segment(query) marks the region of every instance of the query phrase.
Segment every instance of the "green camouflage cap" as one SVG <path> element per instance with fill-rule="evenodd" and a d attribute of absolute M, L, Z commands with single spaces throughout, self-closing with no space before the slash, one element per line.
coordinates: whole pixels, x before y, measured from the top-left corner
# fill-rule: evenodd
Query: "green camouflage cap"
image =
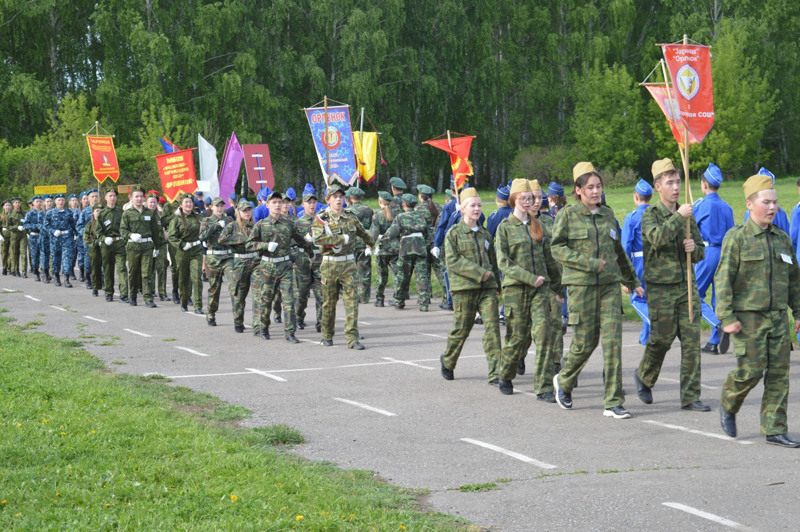
<path fill-rule="evenodd" d="M 312 198 L 316 200 L 317 199 L 315 194 L 311 193 L 307 193 L 302 196 L 302 201 L 305 202 L 306 202 L 312 199 Z"/>
<path fill-rule="evenodd" d="M 435 192 L 435 190 L 431 187 L 427 185 L 423 184 L 417 186 L 417 190 L 419 194 L 422 194 L 428 196 L 432 196 Z"/>
<path fill-rule="evenodd" d="M 211 203 L 212 207 L 214 205 L 222 204 L 225 205 L 225 201 L 220 197 L 214 197 L 215 198 L 212 198 Z"/>
<path fill-rule="evenodd" d="M 379 191 L 378 196 L 379 194 L 379 198 L 384 200 L 385 201 L 390 201 L 392 200 L 392 196 L 389 192 L 385 191 Z"/>
<path fill-rule="evenodd" d="M 240 199 L 236 207 L 238 211 L 243 211 L 247 209 L 251 209 L 253 208 L 250 202 L 243 198 L 241 199 Z M 212 200 L 212 204 L 214 203 Z"/>
<path fill-rule="evenodd" d="M 348 191 L 351 197 L 361 198 L 365 196 L 365 192 L 363 189 L 356 187 L 351 187 Z"/>
<path fill-rule="evenodd" d="M 415 205 L 418 203 L 417 199 L 414 195 L 409 193 L 406 193 L 401 196 L 401 201 L 405 204 L 411 206 Z"/>
<path fill-rule="evenodd" d="M 328 186 L 326 193 L 326 197 L 329 197 L 333 195 L 338 192 L 342 192 L 343 193 L 341 186 L 336 184 L 333 184 Z"/>

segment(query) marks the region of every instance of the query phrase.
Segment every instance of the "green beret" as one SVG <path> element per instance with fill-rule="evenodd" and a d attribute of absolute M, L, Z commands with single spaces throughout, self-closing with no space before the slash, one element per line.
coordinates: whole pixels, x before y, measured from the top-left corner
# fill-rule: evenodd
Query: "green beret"
<path fill-rule="evenodd" d="M 417 186 L 417 190 L 419 194 L 422 194 L 427 196 L 431 196 L 435 193 L 435 189 L 427 185 L 423 184 Z"/>
<path fill-rule="evenodd" d="M 409 193 L 406 193 L 401 196 L 401 201 L 405 204 L 411 206 L 415 205 L 418 203 L 417 199 L 414 195 Z"/>
<path fill-rule="evenodd" d="M 220 204 L 225 204 L 225 202 L 222 198 L 218 197 L 214 197 L 213 199 L 212 197 L 211 204 L 212 206 Z"/>
<path fill-rule="evenodd" d="M 392 196 L 389 192 L 385 191 L 379 191 L 378 195 L 380 199 L 382 199 L 386 201 L 390 201 L 392 200 Z"/>
<path fill-rule="evenodd" d="M 244 199 L 240 199 L 237 205 L 237 210 L 242 211 L 253 208 L 250 202 L 243 198 Z M 212 203 L 213 205 L 213 200 Z"/>
<path fill-rule="evenodd" d="M 390 180 L 390 186 L 391 186 L 397 189 L 406 189 L 407 187 L 403 180 L 401 178 L 397 177 L 392 177 Z"/>
<path fill-rule="evenodd" d="M 351 196 L 353 188 L 351 187 L 352 188 L 348 188 L 344 193 L 344 197 L 348 200 Z"/>
<path fill-rule="evenodd" d="M 365 196 L 365 192 L 364 190 L 357 187 L 351 187 L 348 191 L 351 197 L 361 198 Z"/>

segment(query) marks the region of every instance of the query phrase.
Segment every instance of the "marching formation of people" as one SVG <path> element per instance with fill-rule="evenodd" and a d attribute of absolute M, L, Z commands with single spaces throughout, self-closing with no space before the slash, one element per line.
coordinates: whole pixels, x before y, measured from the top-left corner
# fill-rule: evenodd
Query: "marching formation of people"
<path fill-rule="evenodd" d="M 787 310 L 794 312 L 793 331 L 800 334 L 800 272 L 796 251 L 800 232 L 800 212 L 794 210 L 791 227 L 778 205 L 773 176 L 765 168 L 743 184 L 747 213 L 743 225 L 734 225 L 732 209 L 716 194 L 723 181 L 722 171 L 712 163 L 700 178 L 704 199 L 680 205 L 682 176 L 669 158 L 652 164 L 652 184 L 641 179 L 632 192 L 635 208 L 620 227 L 603 194 L 603 179 L 589 161 L 574 165 L 571 205 L 562 186 L 552 181 L 545 191 L 537 180 L 515 179 L 497 190 L 496 209 L 484 223 L 480 196 L 468 186 L 457 192 L 452 182 L 443 208 L 432 201 L 434 189 L 421 184 L 413 195 L 400 177 L 390 179 L 391 193 L 380 191 L 378 211 L 363 203 L 364 190 L 331 184 L 321 198 L 309 183 L 299 197 L 291 187 L 284 193 L 264 188 L 257 195 L 258 205 L 231 194 L 229 209 L 223 199 L 185 193 L 172 202 L 139 186 L 130 187 L 128 202 L 120 206 L 115 187 L 88 190 L 77 195 L 33 196 L 24 213 L 20 197 L 5 201 L 0 219 L 3 275 L 13 275 L 72 289 L 71 280 L 84 282 L 93 295 L 137 306 L 140 294 L 147 309 L 171 301 L 188 313 L 190 305 L 214 327 L 223 282 L 230 293 L 235 333 L 243 333 L 247 297 L 252 293 L 253 334 L 268 341 L 272 322 L 282 324 L 284 340 L 298 344 L 295 331 L 305 329 L 310 295 L 314 296 L 316 325 L 323 346 L 332 346 L 337 303 L 341 296 L 345 311 L 344 337 L 349 349 L 365 350 L 358 328 L 359 305 L 371 301 L 373 256 L 377 272 L 374 305 L 406 309 L 412 275 L 417 287 L 419 312 L 429 311 L 432 274 L 444 289 L 440 308 L 454 311 L 453 325 L 440 358 L 442 378 L 453 381 L 459 356 L 474 325 L 482 323 L 489 382 L 506 395 L 513 394 L 515 376 L 525 374 L 528 349 L 535 343 L 534 386 L 537 399 L 571 410 L 579 376 L 598 344 L 602 344 L 604 417 L 629 419 L 622 383 L 622 290 L 642 320 L 642 358 L 632 376 L 639 400 L 651 405 L 665 355 L 677 336 L 681 343 L 679 403 L 684 410 L 707 413 L 712 408 L 701 400 L 701 354 L 725 354 L 732 339 L 737 367 L 725 379 L 719 408 L 722 430 L 735 438 L 736 416 L 747 394 L 764 378 L 760 428 L 768 443 L 800 448 L 787 432 L 789 360 L 793 339 Z M 711 338 L 701 350 L 700 319 L 712 324 Z M 389 274 L 394 284 L 393 300 L 385 302 Z M 568 325 L 574 333 L 565 353 L 563 335 Z M 203 280 L 209 283 L 204 311 Z M 169 269 L 173 294 L 166 292 Z M 703 301 L 711 287 L 711 303 Z"/>

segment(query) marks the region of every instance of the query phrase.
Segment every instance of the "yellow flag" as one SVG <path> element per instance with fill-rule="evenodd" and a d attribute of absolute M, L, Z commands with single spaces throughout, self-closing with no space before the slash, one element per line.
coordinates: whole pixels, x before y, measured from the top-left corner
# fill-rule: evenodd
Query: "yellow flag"
<path fill-rule="evenodd" d="M 356 130 L 353 134 L 354 144 L 357 166 L 362 181 L 368 184 L 375 178 L 377 147 L 377 132 L 364 132 L 362 137 L 362 133 Z"/>

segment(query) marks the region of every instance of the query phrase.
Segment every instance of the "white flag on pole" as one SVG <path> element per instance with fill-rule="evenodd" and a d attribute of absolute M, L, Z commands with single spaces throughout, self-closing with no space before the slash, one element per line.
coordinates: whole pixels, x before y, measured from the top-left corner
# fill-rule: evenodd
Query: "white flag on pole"
<path fill-rule="evenodd" d="M 200 178 L 197 183 L 198 189 L 204 192 L 207 197 L 214 197 L 219 196 L 218 163 L 216 149 L 198 133 L 198 149 L 200 165 Z"/>

